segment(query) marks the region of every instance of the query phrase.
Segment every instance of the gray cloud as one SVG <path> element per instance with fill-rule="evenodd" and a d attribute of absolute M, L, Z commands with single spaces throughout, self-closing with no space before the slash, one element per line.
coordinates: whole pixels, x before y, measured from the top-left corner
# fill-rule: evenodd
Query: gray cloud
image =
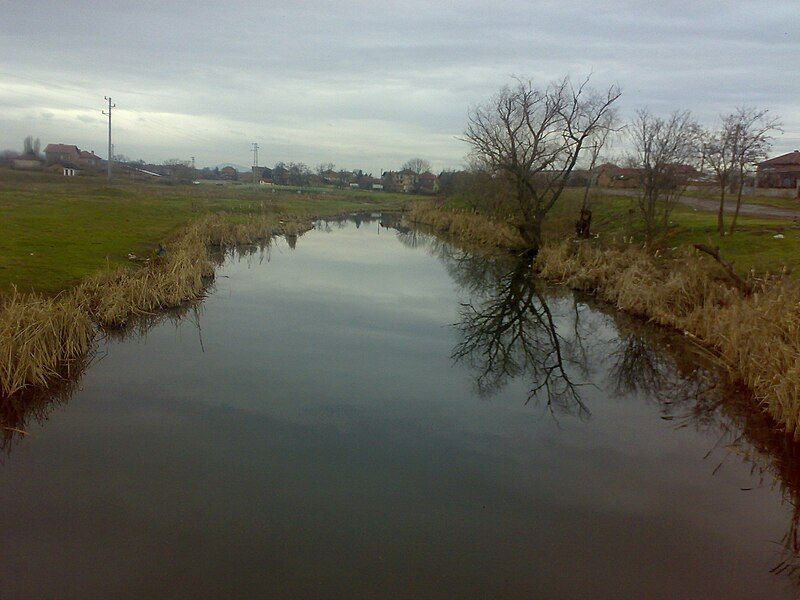
<path fill-rule="evenodd" d="M 109 94 L 118 102 L 115 141 L 119 153 L 154 160 L 195 155 L 200 165 L 229 161 L 247 164 L 250 141 L 260 141 L 262 162 L 297 160 L 312 164 L 323 161 L 375 171 L 397 165 L 412 155 L 426 156 L 437 168 L 460 165 L 467 148 L 458 140 L 469 107 L 487 98 L 513 75 L 530 76 L 544 82 L 568 72 L 581 76 L 591 71 L 597 87 L 619 82 L 624 92 L 621 108 L 625 115 L 644 104 L 657 111 L 688 107 L 706 122 L 741 104 L 764 106 L 783 117 L 786 133 L 776 142 L 776 152 L 800 147 L 800 81 L 795 75 L 800 46 L 797 36 L 800 10 L 790 2 L 662 2 L 658 4 L 610 0 L 606 2 L 395 2 L 235 2 L 230 4 L 182 2 L 92 3 L 82 1 L 5 3 L 0 24 L 0 147 L 16 147 L 29 132 L 47 141 L 72 142 L 97 149 L 103 147 L 102 96 Z"/>

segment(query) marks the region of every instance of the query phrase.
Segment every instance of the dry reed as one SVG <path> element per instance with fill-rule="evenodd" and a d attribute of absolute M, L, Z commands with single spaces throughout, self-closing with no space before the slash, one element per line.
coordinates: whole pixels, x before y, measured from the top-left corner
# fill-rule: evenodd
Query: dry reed
<path fill-rule="evenodd" d="M 679 329 L 715 351 L 734 377 L 750 388 L 765 410 L 795 438 L 800 438 L 800 285 L 795 281 L 785 279 L 762 283 L 750 296 L 741 294 L 715 263 L 686 251 L 675 258 L 667 260 L 641 248 L 605 249 L 582 243 L 564 242 L 543 247 L 534 265 L 542 277 L 564 283 L 574 288 L 592 292 L 621 310 L 648 318 L 660 324 Z"/>
<path fill-rule="evenodd" d="M 67 294 L 52 298 L 43 298 L 36 296 L 19 294 L 15 288 L 8 296 L 0 300 L 0 396 L 11 395 L 29 386 L 46 386 L 51 380 L 71 371 L 72 365 L 82 360 L 90 350 L 94 336 L 94 328 L 89 317 L 73 295 Z"/>
<path fill-rule="evenodd" d="M 518 233 L 509 223 L 505 222 L 494 221 L 482 215 L 470 212 L 460 211 L 443 210 L 429 203 L 416 203 L 407 214 L 407 219 L 413 223 L 425 224 L 439 232 L 449 234 L 468 243 L 488 245 L 509 249 L 519 248 L 524 245 Z"/>
<path fill-rule="evenodd" d="M 71 291 L 52 298 L 19 294 L 16 290 L 0 300 L 0 398 L 10 396 L 32 386 L 45 388 L 71 375 L 70 366 L 84 359 L 92 347 L 96 332 L 95 324 L 103 328 L 122 328 L 134 317 L 150 314 L 200 299 L 214 274 L 214 265 L 209 248 L 226 248 L 241 244 L 268 244 L 275 235 L 296 236 L 311 227 L 307 222 L 283 221 L 264 215 L 241 219 L 228 218 L 224 215 L 208 215 L 195 221 L 167 243 L 164 253 L 153 253 L 144 266 L 134 265 L 104 270 L 87 279 Z"/>

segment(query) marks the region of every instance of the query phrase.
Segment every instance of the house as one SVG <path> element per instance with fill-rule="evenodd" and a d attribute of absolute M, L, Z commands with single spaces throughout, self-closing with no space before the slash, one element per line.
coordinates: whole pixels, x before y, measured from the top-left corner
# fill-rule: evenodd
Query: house
<path fill-rule="evenodd" d="M 407 193 L 415 191 L 417 182 L 417 174 L 409 169 L 405 169 L 399 172 L 393 171 L 388 171 L 383 173 L 382 177 L 384 188 L 390 191 Z"/>
<path fill-rule="evenodd" d="M 595 184 L 600 187 L 612 187 L 617 179 L 621 168 L 612 163 L 605 163 L 594 167 L 593 172 L 595 175 Z"/>
<path fill-rule="evenodd" d="M 90 151 L 80 150 L 77 164 L 86 167 L 98 167 L 102 166 L 103 159 L 96 155 L 94 151 Z"/>
<path fill-rule="evenodd" d="M 382 174 L 382 187 L 388 191 L 407 193 L 424 193 L 431 194 L 438 193 L 439 189 L 439 178 L 430 172 L 426 172 L 418 174 L 410 169 L 404 169 L 398 172 L 396 171 L 387 171 Z"/>
<path fill-rule="evenodd" d="M 80 150 L 77 146 L 58 143 L 51 143 L 46 146 L 44 150 L 46 161 L 49 164 L 69 162 L 76 162 L 80 155 Z"/>
<path fill-rule="evenodd" d="M 383 180 L 375 178 L 370 175 L 362 175 L 358 180 L 358 188 L 366 190 L 384 190 Z"/>
<path fill-rule="evenodd" d="M 430 194 L 438 193 L 439 189 L 439 182 L 437 176 L 429 172 L 424 172 L 419 175 L 417 179 L 417 191 L 421 193 Z"/>
<path fill-rule="evenodd" d="M 341 179 L 340 173 L 330 169 L 321 173 L 322 183 L 329 185 L 336 185 L 340 183 Z"/>
<path fill-rule="evenodd" d="M 74 145 L 55 143 L 51 143 L 46 146 L 44 151 L 47 164 L 63 164 L 68 163 L 85 168 L 98 168 L 102 166 L 103 160 L 92 151 L 88 151 L 82 150 Z"/>
<path fill-rule="evenodd" d="M 400 180 L 401 191 L 405 193 L 409 193 L 414 191 L 416 186 L 417 180 L 417 174 L 413 171 L 409 169 L 405 169 L 399 172 Z"/>
<path fill-rule="evenodd" d="M 393 171 L 387 171 L 382 174 L 381 178 L 385 189 L 389 191 L 400 191 L 400 177 L 398 173 Z"/>
<path fill-rule="evenodd" d="M 798 188 L 800 185 L 800 150 L 793 150 L 795 151 L 758 163 L 755 177 L 756 187 L 767 188 Z"/>

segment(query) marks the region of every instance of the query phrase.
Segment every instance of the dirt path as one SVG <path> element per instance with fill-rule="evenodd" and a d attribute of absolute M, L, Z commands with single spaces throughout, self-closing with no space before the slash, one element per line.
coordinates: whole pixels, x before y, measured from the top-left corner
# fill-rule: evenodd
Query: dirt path
<path fill-rule="evenodd" d="M 790 219 L 800 219 L 800 206 L 795 210 L 764 205 L 748 204 L 743 203 L 740 210 L 740 215 L 745 216 L 769 218 Z M 713 199 L 692 197 L 688 196 L 682 196 L 678 199 L 680 203 L 706 212 L 717 212 L 718 208 L 718 201 Z M 630 190 L 604 189 L 601 193 L 612 195 L 635 196 L 637 192 Z M 735 197 L 731 203 L 726 201 L 725 212 L 730 213 L 735 212 Z"/>

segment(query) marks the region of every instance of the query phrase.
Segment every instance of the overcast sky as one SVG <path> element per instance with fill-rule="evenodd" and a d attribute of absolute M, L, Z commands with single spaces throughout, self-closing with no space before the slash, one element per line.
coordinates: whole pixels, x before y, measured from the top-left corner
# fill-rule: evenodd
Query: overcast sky
<path fill-rule="evenodd" d="M 199 167 L 225 162 L 251 165 L 250 142 L 260 143 L 260 164 L 272 165 L 277 161 L 333 162 L 338 166 L 376 172 L 397 166 L 414 155 L 429 159 L 436 169 L 460 166 L 468 149 L 459 139 L 469 107 L 485 100 L 515 74 L 545 83 L 568 72 L 580 77 L 591 71 L 597 88 L 618 82 L 623 92 L 620 107 L 626 117 L 643 105 L 659 112 L 688 107 L 705 123 L 741 104 L 765 107 L 783 118 L 785 133 L 776 140 L 775 153 L 800 148 L 800 2 L 794 0 L 747 2 L 508 1 L 442 2 L 154 2 L 0 1 L 0 148 L 20 149 L 28 133 L 48 142 L 73 143 L 106 157 L 103 95 L 111 95 L 117 105 L 114 114 L 116 152 L 153 162 L 195 156 Z"/>

